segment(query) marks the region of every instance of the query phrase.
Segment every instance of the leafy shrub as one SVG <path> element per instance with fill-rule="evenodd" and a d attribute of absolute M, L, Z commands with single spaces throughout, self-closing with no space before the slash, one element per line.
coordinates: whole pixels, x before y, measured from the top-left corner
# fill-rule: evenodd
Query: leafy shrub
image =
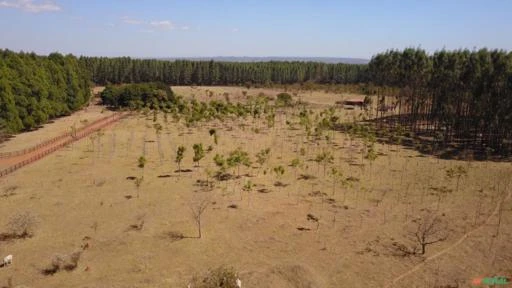
<path fill-rule="evenodd" d="M 276 104 L 280 106 L 292 106 L 293 100 L 292 101 L 292 96 L 288 93 L 279 93 L 277 96 Z"/>

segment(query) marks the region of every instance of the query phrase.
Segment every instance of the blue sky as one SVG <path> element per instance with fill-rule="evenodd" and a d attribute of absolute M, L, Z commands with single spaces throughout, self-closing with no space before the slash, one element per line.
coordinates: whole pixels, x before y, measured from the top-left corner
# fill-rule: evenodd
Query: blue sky
<path fill-rule="evenodd" d="M 338 1 L 274 0 L 244 1 L 190 0 L 186 1 L 160 0 L 0 0 L 0 48 L 28 51 L 44 54 L 56 51 L 80 55 L 103 56 L 161 57 L 236 56 L 260 56 L 345 57 L 368 58 L 379 52 L 394 48 L 421 47 L 431 52 L 441 49 L 476 48 L 485 47 L 512 50 L 512 18 L 508 17 L 512 9 L 512 1 L 506 0 L 475 1 L 471 0 L 419 1 Z"/>

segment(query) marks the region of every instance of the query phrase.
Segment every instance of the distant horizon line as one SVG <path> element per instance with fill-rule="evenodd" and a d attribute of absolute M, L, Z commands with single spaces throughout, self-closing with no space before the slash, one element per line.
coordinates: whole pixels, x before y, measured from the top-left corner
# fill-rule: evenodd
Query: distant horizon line
<path fill-rule="evenodd" d="M 290 60 L 301 61 L 308 61 L 315 62 L 314 60 L 324 60 L 322 61 L 315 61 L 318 62 L 335 63 L 358 64 L 368 64 L 373 56 L 369 58 L 355 57 L 331 56 L 277 56 L 273 55 L 269 56 L 219 56 L 221 55 L 215 56 L 144 56 L 122 55 L 100 55 L 93 53 L 76 53 L 60 51 L 45 52 L 39 51 L 19 49 L 13 49 L 5 47 L 4 48 L 0 48 L 0 50 L 6 50 L 18 53 L 34 53 L 41 56 L 47 56 L 53 53 L 58 53 L 64 55 L 73 55 L 77 57 L 118 58 L 128 57 L 129 58 L 147 60 L 151 59 L 158 60 L 222 60 L 226 59 L 246 60 L 240 62 L 257 62 L 257 60 L 276 61 Z M 234 61 L 226 61 L 229 62 L 236 62 Z"/>
<path fill-rule="evenodd" d="M 256 62 L 279 61 L 288 61 L 311 62 L 322 62 L 332 64 L 342 63 L 349 64 L 368 64 L 371 60 L 366 58 L 346 57 L 320 56 L 187 56 L 181 57 L 136 57 L 136 59 L 144 59 L 167 60 L 210 60 L 215 61 L 238 62 Z"/>

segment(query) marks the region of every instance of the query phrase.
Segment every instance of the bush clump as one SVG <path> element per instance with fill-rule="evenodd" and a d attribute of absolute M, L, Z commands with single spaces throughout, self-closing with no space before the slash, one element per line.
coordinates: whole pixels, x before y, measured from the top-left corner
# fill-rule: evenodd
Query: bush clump
<path fill-rule="evenodd" d="M 292 106 L 293 102 L 292 97 L 289 93 L 279 93 L 277 96 L 276 104 L 280 106 Z"/>
<path fill-rule="evenodd" d="M 7 223 L 6 227 L 6 231 L 0 235 L 0 241 L 3 240 L 18 239 L 31 238 L 34 234 L 35 228 L 37 227 L 38 221 L 36 216 L 30 212 L 27 211 L 22 213 L 16 214 L 12 216 Z"/>
<path fill-rule="evenodd" d="M 69 271 L 73 271 L 78 265 L 81 255 L 81 251 L 76 251 L 68 255 L 64 255 L 58 254 L 54 255 L 51 262 L 49 266 L 43 269 L 42 272 L 45 275 L 52 275 L 60 271 L 64 270 Z"/>
<path fill-rule="evenodd" d="M 218 287 L 227 288 L 238 288 L 236 281 L 238 278 L 237 274 L 232 267 L 219 266 L 221 267 L 209 270 L 205 275 L 199 277 L 197 276 L 193 277 L 189 285 L 190 288 L 220 288 Z"/>

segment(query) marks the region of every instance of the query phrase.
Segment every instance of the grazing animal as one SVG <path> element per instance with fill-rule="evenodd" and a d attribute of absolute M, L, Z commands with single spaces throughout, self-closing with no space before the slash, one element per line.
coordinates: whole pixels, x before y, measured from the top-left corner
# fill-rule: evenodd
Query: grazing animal
<path fill-rule="evenodd" d="M 3 266 L 8 266 L 6 265 L 12 264 L 13 256 L 11 255 L 6 256 L 3 260 Z"/>

